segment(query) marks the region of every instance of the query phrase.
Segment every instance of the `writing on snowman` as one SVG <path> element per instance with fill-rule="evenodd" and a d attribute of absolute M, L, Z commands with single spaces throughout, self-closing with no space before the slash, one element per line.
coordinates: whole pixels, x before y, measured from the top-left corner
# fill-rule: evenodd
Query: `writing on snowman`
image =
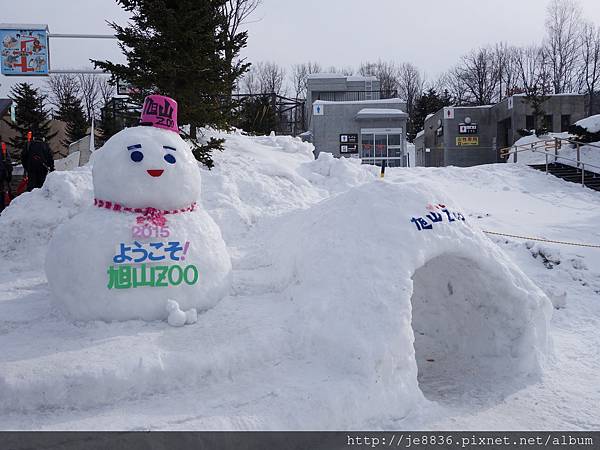
<path fill-rule="evenodd" d="M 199 278 L 199 271 L 195 265 L 184 266 L 178 263 L 185 261 L 190 245 L 189 240 L 183 243 L 179 241 L 157 242 L 143 242 L 135 241 L 131 244 L 120 243 L 113 258 L 113 265 L 108 268 L 108 289 L 125 289 L 141 287 L 161 287 L 178 286 L 182 284 L 193 285 L 197 283 Z M 176 264 L 165 265 L 172 262 Z"/>

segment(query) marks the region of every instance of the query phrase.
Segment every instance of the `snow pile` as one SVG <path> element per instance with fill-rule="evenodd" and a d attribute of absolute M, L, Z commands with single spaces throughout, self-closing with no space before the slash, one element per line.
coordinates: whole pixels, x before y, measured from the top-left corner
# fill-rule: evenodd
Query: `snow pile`
<path fill-rule="evenodd" d="M 72 170 L 76 168 L 80 165 L 80 158 L 81 152 L 77 151 L 71 154 L 66 157 L 61 159 L 55 160 L 55 170 L 60 171 Z"/>
<path fill-rule="evenodd" d="M 29 267 L 38 268 L 42 267 L 48 242 L 57 226 L 66 221 L 93 203 L 93 196 L 90 169 L 86 167 L 68 171 L 56 171 L 49 174 L 43 187 L 23 194 L 14 199 L 9 208 L 5 209 L 0 217 L 0 223 L 3 231 L 0 235 L 0 253 L 3 259 L 9 260 L 25 264 Z"/>
<path fill-rule="evenodd" d="M 600 115 L 594 115 L 589 117 L 582 119 L 576 122 L 575 125 L 582 127 L 590 133 L 596 133 L 600 132 Z"/>
<path fill-rule="evenodd" d="M 330 153 L 321 152 L 316 160 L 303 164 L 300 168 L 300 173 L 315 186 L 325 189 L 331 194 L 344 192 L 351 188 L 373 180 L 378 176 L 379 170 L 377 167 L 368 165 L 366 166 L 362 165 L 361 160 L 353 158 L 336 158 Z"/>

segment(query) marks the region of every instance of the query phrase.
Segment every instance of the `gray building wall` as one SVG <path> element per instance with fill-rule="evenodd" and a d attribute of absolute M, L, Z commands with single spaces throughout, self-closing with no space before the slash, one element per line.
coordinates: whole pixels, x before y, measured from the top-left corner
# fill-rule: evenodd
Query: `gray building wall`
<path fill-rule="evenodd" d="M 500 152 L 502 148 L 509 147 L 521 137 L 518 130 L 527 128 L 527 116 L 533 115 L 533 110 L 522 95 L 514 95 L 493 106 L 477 107 L 454 107 L 454 119 L 444 118 L 444 108 L 425 121 L 424 134 L 415 141 L 416 165 L 430 167 L 455 165 L 456 166 L 469 166 L 501 162 Z M 561 94 L 551 96 L 543 105 L 545 114 L 552 116 L 551 132 L 565 131 L 562 116 L 568 116 L 570 124 L 587 116 L 587 96 L 576 94 Z M 466 117 L 470 117 L 472 122 L 478 125 L 477 133 L 472 135 L 459 134 L 459 124 L 464 123 Z M 460 136 L 475 136 L 479 138 L 479 146 L 456 146 L 456 138 Z M 440 132 L 440 122 L 442 127 Z M 426 152 L 427 147 L 430 151 Z"/>
<path fill-rule="evenodd" d="M 306 103 L 307 107 L 305 112 L 306 116 L 306 123 L 309 130 L 311 128 L 312 110 L 313 103 L 318 100 L 334 101 L 370 100 L 379 98 L 380 84 L 376 77 L 347 76 L 340 74 L 312 74 L 308 76 L 307 83 Z M 364 93 L 359 99 L 358 93 Z M 373 98 L 361 98 L 367 96 Z"/>
<path fill-rule="evenodd" d="M 401 141 L 406 151 L 405 143 L 407 115 L 388 117 L 361 119 L 356 118 L 359 111 L 365 108 L 405 110 L 405 103 L 399 99 L 381 100 L 350 102 L 330 102 L 320 101 L 316 103 L 323 107 L 323 115 L 314 115 L 311 126 L 312 138 L 316 157 L 321 152 L 328 152 L 337 157 L 350 155 L 340 155 L 340 134 L 359 134 L 359 147 L 361 129 L 368 128 L 402 128 L 402 134 Z"/>

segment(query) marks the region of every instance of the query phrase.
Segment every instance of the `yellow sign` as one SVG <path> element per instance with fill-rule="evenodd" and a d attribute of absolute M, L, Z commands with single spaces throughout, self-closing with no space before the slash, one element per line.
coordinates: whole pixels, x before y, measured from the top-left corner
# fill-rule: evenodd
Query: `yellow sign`
<path fill-rule="evenodd" d="M 456 137 L 456 145 L 459 146 L 479 146 L 479 137 L 469 136 L 462 136 L 460 137 Z"/>

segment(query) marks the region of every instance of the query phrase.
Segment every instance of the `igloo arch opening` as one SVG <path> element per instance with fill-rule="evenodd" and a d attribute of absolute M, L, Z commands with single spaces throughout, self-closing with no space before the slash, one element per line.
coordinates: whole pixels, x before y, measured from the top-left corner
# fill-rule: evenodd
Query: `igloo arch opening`
<path fill-rule="evenodd" d="M 501 396 L 519 388 L 523 382 L 523 347 L 527 345 L 529 339 L 518 315 L 524 299 L 496 273 L 484 268 L 474 260 L 457 254 L 445 253 L 431 259 L 415 271 L 413 277 L 413 292 L 411 297 L 415 355 L 418 371 L 418 381 L 420 389 L 428 400 L 451 403 L 463 397 L 478 397 L 479 393 L 495 392 Z"/>

